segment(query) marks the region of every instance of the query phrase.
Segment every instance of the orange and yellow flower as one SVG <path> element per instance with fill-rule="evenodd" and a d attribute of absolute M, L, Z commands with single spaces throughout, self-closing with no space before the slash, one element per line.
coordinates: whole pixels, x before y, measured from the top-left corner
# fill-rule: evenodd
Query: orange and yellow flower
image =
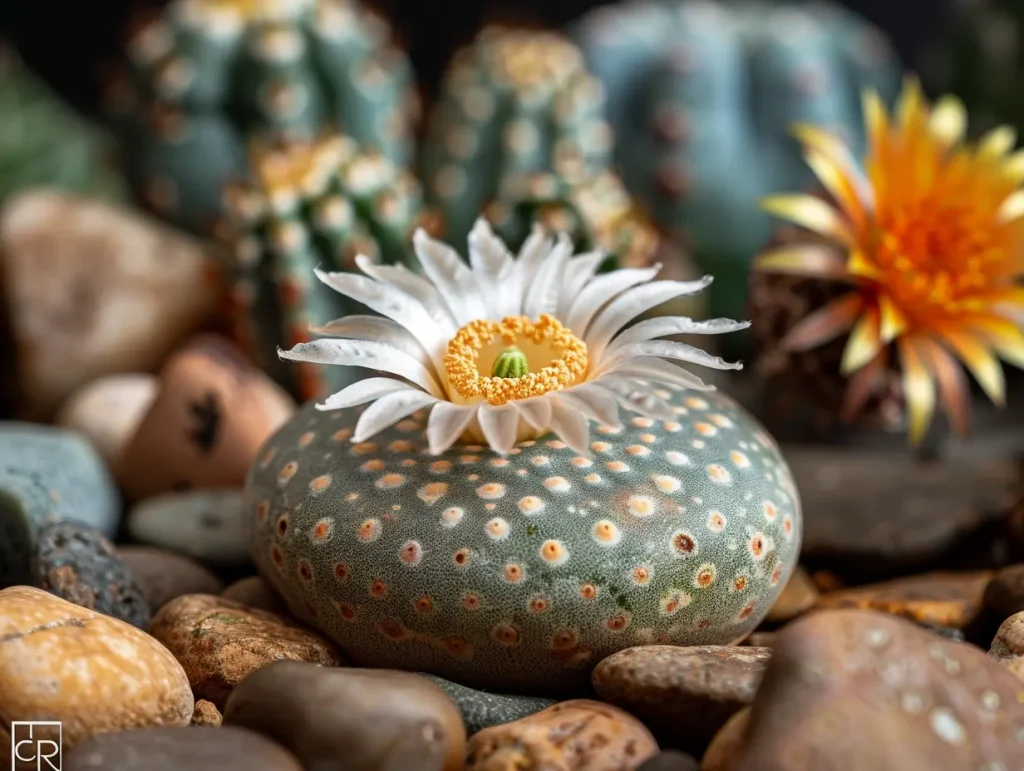
<path fill-rule="evenodd" d="M 957 432 L 965 435 L 969 424 L 969 390 L 960 362 L 972 373 L 991 400 L 1001 406 L 1006 398 L 1001 359 L 1024 368 L 1024 287 L 1020 284 L 1024 263 L 1024 151 L 1013 152 L 1016 133 L 1006 126 L 992 131 L 975 144 L 964 141 L 967 118 L 961 102 L 948 96 L 929 106 L 915 80 L 908 80 L 892 116 L 874 92 L 864 94 L 864 111 L 869 148 L 861 166 L 840 139 L 817 127 L 799 126 L 796 130 L 806 160 L 834 201 L 806 195 L 776 195 L 763 202 L 768 211 L 835 242 L 839 250 L 819 243 L 788 245 L 759 255 L 754 268 L 842 282 L 851 290 L 799 322 L 783 343 L 789 350 L 808 350 L 848 332 L 840 370 L 848 378 L 847 409 L 861 407 L 881 381 L 894 351 L 900 361 L 911 443 L 922 440 L 939 401 Z"/>

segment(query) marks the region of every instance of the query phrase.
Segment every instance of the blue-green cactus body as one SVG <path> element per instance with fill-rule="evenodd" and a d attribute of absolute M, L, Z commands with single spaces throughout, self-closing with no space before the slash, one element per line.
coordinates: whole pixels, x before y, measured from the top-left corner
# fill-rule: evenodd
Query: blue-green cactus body
<path fill-rule="evenodd" d="M 1006 123 L 1024 132 L 1024 5 L 1016 0 L 978 0 L 974 2 L 951 3 L 934 39 L 924 49 L 919 67 L 925 86 L 937 96 L 951 92 L 964 100 L 971 116 L 970 129 L 974 132 L 986 131 Z"/>
<path fill-rule="evenodd" d="M 610 166 L 612 137 L 603 116 L 602 86 L 584 69 L 579 49 L 557 33 L 491 28 L 485 29 L 474 43 L 457 54 L 445 78 L 440 99 L 430 115 L 428 134 L 422 153 L 421 171 L 429 201 L 444 213 L 446 238 L 453 243 L 463 243 L 480 211 L 493 200 L 502 197 L 503 186 L 520 176 L 547 171 L 574 181 Z"/>
<path fill-rule="evenodd" d="M 336 136 L 313 142 L 297 141 L 256 149 L 253 164 L 258 183 L 234 185 L 227 190 L 228 223 L 223 233 L 232 257 L 229 269 L 233 284 L 231 313 L 237 338 L 261 365 L 301 401 L 339 390 L 359 374 L 356 369 L 280 361 L 276 350 L 310 340 L 310 326 L 322 326 L 347 314 L 367 312 L 318 281 L 313 270 L 339 271 L 356 269 L 355 258 L 362 254 L 375 263 L 405 263 L 412 234 L 422 217 L 422 196 L 418 183 L 410 174 L 377 153 L 362 151 L 351 138 Z"/>
<path fill-rule="evenodd" d="M 212 0 L 175 0 L 167 11 L 133 37 L 128 78 L 112 90 L 111 111 L 124 136 L 137 196 L 160 214 L 192 230 L 207 231 L 219 218 L 222 186 L 245 171 L 246 148 L 251 138 L 312 136 L 326 129 L 337 129 L 401 164 L 411 160 L 412 126 L 417 114 L 410 64 L 390 44 L 387 26 L 348 0 L 298 0 L 286 3 L 255 4 Z"/>
<path fill-rule="evenodd" d="M 0 422 L 0 588 L 30 582 L 30 565 L 37 534 L 42 524 L 52 519 L 73 519 L 95 528 L 108 537 L 113 537 L 118 527 L 121 501 L 107 468 L 92 446 L 75 433 L 54 427 L 16 422 Z"/>
<path fill-rule="evenodd" d="M 700 267 L 717 277 L 711 291 L 712 314 L 735 317 L 743 315 L 749 262 L 771 235 L 771 221 L 758 204 L 765 195 L 808 188 L 813 180 L 791 131 L 796 122 L 810 123 L 840 131 L 857 154 L 865 147 L 860 103 L 863 88 L 872 87 L 888 102 L 899 88 L 900 68 L 882 35 L 851 14 L 828 4 L 719 3 L 708 0 L 674 0 L 670 2 L 635 2 L 595 10 L 574 31 L 592 71 L 606 87 L 608 116 L 617 136 L 616 153 L 628 189 L 650 206 L 653 220 L 671 232 L 686 232 Z"/>
<path fill-rule="evenodd" d="M 800 506 L 790 473 L 773 440 L 724 394 L 658 390 L 678 415 L 665 423 L 626 414 L 623 429 L 593 426 L 592 458 L 581 457 L 552 436 L 519 443 L 507 458 L 477 446 L 457 446 L 437 457 L 425 453 L 424 415 L 416 414 L 360 444 L 350 442 L 359 409 L 321 413 L 309 404 L 266 445 L 250 473 L 245 490 L 254 560 L 298 617 L 324 631 L 360 664 L 430 672 L 466 685 L 503 692 L 536 691 L 552 694 L 584 685 L 591 666 L 615 651 L 641 643 L 722 644 L 741 639 L 763 618 L 796 563 L 801 533 Z"/>

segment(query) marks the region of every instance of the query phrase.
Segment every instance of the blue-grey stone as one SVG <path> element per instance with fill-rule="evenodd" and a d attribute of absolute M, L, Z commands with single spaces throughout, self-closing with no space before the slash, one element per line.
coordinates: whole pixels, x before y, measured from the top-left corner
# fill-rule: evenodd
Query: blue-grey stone
<path fill-rule="evenodd" d="M 93 527 L 105 536 L 112 537 L 117 531 L 121 508 L 120 498 L 106 466 L 91 445 L 77 434 L 56 427 L 17 422 L 0 422 L 0 588 L 28 582 L 31 557 L 40 527 L 47 521 L 73 519 Z"/>
<path fill-rule="evenodd" d="M 243 502 L 241 490 L 221 489 L 167 493 L 149 498 L 133 506 L 128 516 L 128 531 L 135 540 L 193 558 L 203 563 L 219 565 L 245 565 L 251 563 L 248 531 L 243 520 Z"/>
<path fill-rule="evenodd" d="M 467 734 L 471 735 L 488 727 L 512 722 L 534 714 L 554 705 L 556 701 L 541 697 L 494 694 L 460 685 L 431 674 L 420 673 L 443 689 L 460 711 L 467 730 Z"/>

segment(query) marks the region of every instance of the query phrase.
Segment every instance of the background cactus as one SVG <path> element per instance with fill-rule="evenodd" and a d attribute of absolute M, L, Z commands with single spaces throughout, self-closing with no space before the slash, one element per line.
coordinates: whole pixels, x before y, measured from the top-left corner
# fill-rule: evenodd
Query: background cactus
<path fill-rule="evenodd" d="M 20 190 L 38 186 L 52 187 L 71 192 L 117 200 L 125 196 L 124 181 L 114 163 L 108 138 L 59 99 L 41 79 L 24 67 L 16 53 L 0 44 L 0 201 Z"/>
<path fill-rule="evenodd" d="M 945 93 L 954 93 L 964 99 L 970 112 L 972 132 L 986 131 L 1002 124 L 1010 124 L 1024 131 L 1024 4 L 1017 0 L 960 0 L 949 8 L 935 38 L 922 54 L 920 65 L 921 74 L 926 86 L 936 96 Z"/>
<path fill-rule="evenodd" d="M 431 113 L 422 156 L 421 171 L 429 201 L 444 215 L 446 237 L 451 243 L 462 244 L 480 211 L 499 195 L 507 180 L 531 173 L 550 172 L 572 183 L 610 165 L 612 137 L 603 115 L 603 95 L 601 85 L 585 70 L 579 49 L 558 33 L 490 27 L 482 31 L 474 43 L 458 52 L 445 76 L 440 98 Z"/>
<path fill-rule="evenodd" d="M 232 288 L 230 314 L 237 339 L 265 369 L 302 401 L 342 388 L 353 373 L 346 368 L 281 362 L 276 354 L 278 347 L 287 348 L 310 339 L 309 325 L 320 325 L 361 309 L 344 305 L 342 296 L 324 286 L 313 274 L 316 267 L 331 271 L 353 269 L 358 253 L 377 263 L 403 263 L 413 230 L 423 221 L 419 183 L 405 170 L 375 151 L 362 150 L 352 138 L 333 135 L 313 141 L 295 140 L 254 147 L 252 158 L 253 181 L 228 186 L 225 197 L 228 217 L 219 236 L 229 245 Z"/>
<path fill-rule="evenodd" d="M 125 140 L 132 183 L 139 198 L 158 213 L 194 231 L 209 228 L 219 212 L 222 185 L 243 169 L 247 138 L 266 135 L 311 136 L 330 125 L 398 162 L 408 162 L 412 151 L 411 123 L 416 117 L 416 102 L 410 65 L 404 55 L 390 45 L 388 25 L 348 0 L 282 0 L 254 3 L 243 0 L 174 0 L 165 12 L 133 35 L 127 77 L 110 90 L 111 107 Z"/>
<path fill-rule="evenodd" d="M 759 209 L 759 199 L 772 192 L 804 189 L 813 179 L 790 132 L 793 122 L 808 122 L 840 130 L 858 149 L 864 146 L 859 97 L 864 86 L 876 87 L 887 102 L 897 93 L 901 69 L 884 36 L 851 13 L 826 3 L 713 2 L 709 0 L 637 1 L 593 10 L 573 31 L 590 68 L 605 86 L 608 116 L 617 137 L 616 154 L 627 188 L 650 207 L 652 218 L 670 233 L 685 233 L 699 265 L 717 278 L 710 292 L 711 314 L 738 317 L 744 312 L 749 261 L 771 236 L 771 219 Z"/>

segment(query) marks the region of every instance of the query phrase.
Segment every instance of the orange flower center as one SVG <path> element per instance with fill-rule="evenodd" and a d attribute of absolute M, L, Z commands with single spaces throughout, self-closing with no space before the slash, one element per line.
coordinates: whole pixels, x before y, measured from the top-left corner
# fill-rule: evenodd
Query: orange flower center
<path fill-rule="evenodd" d="M 536 324 L 524 316 L 506 317 L 500 322 L 476 320 L 462 327 L 448 345 L 444 363 L 448 382 L 458 395 L 467 400 L 483 398 L 492 405 L 502 405 L 511 400 L 525 399 L 569 387 L 583 378 L 588 364 L 586 345 L 551 316 L 542 314 Z M 491 373 L 494 360 L 507 352 L 509 346 L 516 346 L 527 359 L 530 371 L 518 377 L 497 377 L 481 374 L 481 370 Z"/>

